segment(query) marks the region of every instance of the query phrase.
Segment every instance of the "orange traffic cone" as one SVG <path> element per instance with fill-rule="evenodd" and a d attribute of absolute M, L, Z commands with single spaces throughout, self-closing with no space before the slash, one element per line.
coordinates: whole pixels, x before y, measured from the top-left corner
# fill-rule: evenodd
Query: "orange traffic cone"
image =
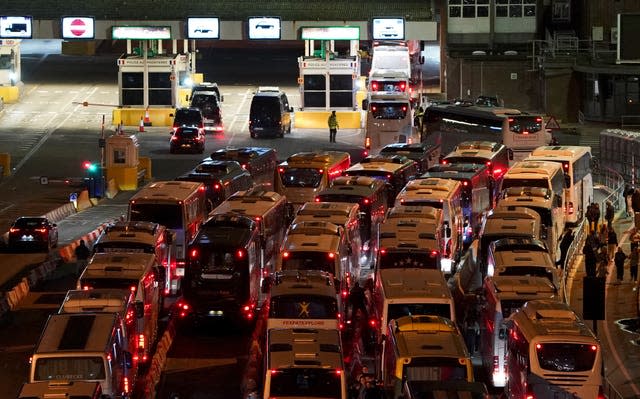
<path fill-rule="evenodd" d="M 144 127 L 143 117 L 140 118 L 139 128 L 139 132 L 145 132 Z"/>
<path fill-rule="evenodd" d="M 144 122 L 144 126 L 152 126 L 150 119 L 149 111 L 148 106 L 145 111 L 144 119 L 143 124 Z"/>

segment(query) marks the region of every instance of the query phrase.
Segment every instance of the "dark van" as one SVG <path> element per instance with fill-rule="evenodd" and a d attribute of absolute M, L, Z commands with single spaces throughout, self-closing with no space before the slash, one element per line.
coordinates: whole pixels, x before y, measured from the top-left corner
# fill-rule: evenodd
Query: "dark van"
<path fill-rule="evenodd" d="M 207 211 L 211 211 L 223 201 L 236 192 L 247 190 L 253 187 L 253 179 L 248 171 L 242 168 L 240 164 L 236 161 L 224 161 L 213 160 L 200 163 L 192 170 L 176 178 L 176 180 L 202 182 L 205 187 L 207 202 Z"/>
<path fill-rule="evenodd" d="M 291 133 L 291 113 L 293 109 L 289 104 L 286 94 L 276 87 L 260 87 L 253 97 L 250 108 L 249 125 L 250 134 L 253 139 L 262 136 L 267 136 L 284 137 L 284 133 Z"/>
<path fill-rule="evenodd" d="M 169 115 L 174 118 L 173 127 L 172 127 L 174 134 L 180 127 L 194 127 L 198 128 L 202 132 L 204 132 L 204 119 L 201 111 L 197 108 L 184 107 L 176 109 L 174 113 Z"/>
<path fill-rule="evenodd" d="M 276 150 L 272 148 L 254 147 L 228 147 L 214 151 L 209 158 L 204 159 L 203 162 L 214 160 L 218 160 L 237 161 L 243 169 L 247 170 L 251 175 L 255 185 L 262 185 L 267 186 L 274 191 L 274 180 L 277 166 L 279 162 L 277 156 Z"/>
<path fill-rule="evenodd" d="M 218 92 L 213 90 L 199 90 L 193 92 L 190 101 L 190 107 L 200 109 L 203 117 L 204 127 L 205 131 L 212 131 L 215 133 L 223 133 L 222 112 L 220 106 Z"/>

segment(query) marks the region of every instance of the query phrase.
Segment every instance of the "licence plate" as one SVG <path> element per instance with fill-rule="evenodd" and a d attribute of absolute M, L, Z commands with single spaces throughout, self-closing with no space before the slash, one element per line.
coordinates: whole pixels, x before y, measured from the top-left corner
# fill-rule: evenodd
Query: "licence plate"
<path fill-rule="evenodd" d="M 183 277 L 185 274 L 185 268 L 176 268 L 176 276 Z"/>
<path fill-rule="evenodd" d="M 24 235 L 21 237 L 21 241 L 34 241 L 34 237 L 31 235 Z"/>
<path fill-rule="evenodd" d="M 255 131 L 260 131 L 264 130 L 264 128 L 258 127 L 254 128 Z"/>
<path fill-rule="evenodd" d="M 182 144 L 181 147 L 186 148 L 190 148 L 191 146 L 191 144 Z"/>

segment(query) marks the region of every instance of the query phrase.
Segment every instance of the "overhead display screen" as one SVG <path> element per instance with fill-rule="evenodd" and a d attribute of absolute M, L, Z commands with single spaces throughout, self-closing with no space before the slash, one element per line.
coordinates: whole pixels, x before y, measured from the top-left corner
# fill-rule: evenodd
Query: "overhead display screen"
<path fill-rule="evenodd" d="M 168 26 L 112 26 L 112 39 L 150 39 L 154 40 L 167 39 L 171 39 L 171 28 Z"/>
<path fill-rule="evenodd" d="M 62 18 L 61 27 L 62 25 L 62 38 L 67 40 L 70 39 L 94 39 L 95 35 L 95 22 L 93 17 L 81 17 L 79 16 L 75 17 L 69 16 Z"/>
<path fill-rule="evenodd" d="M 248 33 L 249 39 L 280 39 L 281 35 L 281 22 L 279 17 L 250 17 L 248 20 Z"/>
<path fill-rule="evenodd" d="M 359 27 L 349 26 L 326 26 L 324 27 L 316 26 L 310 27 L 301 27 L 301 40 L 359 40 L 360 36 Z"/>
<path fill-rule="evenodd" d="M 187 22 L 187 37 L 190 39 L 219 39 L 219 18 L 215 17 L 188 17 Z"/>
<path fill-rule="evenodd" d="M 32 38 L 32 16 L 0 16 L 0 38 L 14 38 L 27 39 Z"/>
<path fill-rule="evenodd" d="M 372 22 L 372 36 L 373 40 L 404 40 L 405 22 L 403 18 L 374 18 Z"/>

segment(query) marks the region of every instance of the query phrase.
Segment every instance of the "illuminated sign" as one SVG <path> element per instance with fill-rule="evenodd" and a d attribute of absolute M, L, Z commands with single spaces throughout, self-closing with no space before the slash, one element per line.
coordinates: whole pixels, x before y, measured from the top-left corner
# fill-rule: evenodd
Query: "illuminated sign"
<path fill-rule="evenodd" d="M 188 17 L 187 22 L 187 38 L 192 39 L 219 39 L 219 18 L 215 17 Z"/>
<path fill-rule="evenodd" d="M 66 40 L 71 39 L 94 39 L 95 35 L 95 25 L 93 17 L 62 17 L 61 25 L 62 27 L 62 38 Z"/>
<path fill-rule="evenodd" d="M 171 39 L 171 28 L 168 26 L 112 26 L 112 39 L 163 39 Z"/>
<path fill-rule="evenodd" d="M 374 18 L 372 21 L 372 36 L 373 40 L 404 40 L 405 22 L 403 18 Z"/>
<path fill-rule="evenodd" d="M 281 35 L 281 22 L 279 17 L 250 17 L 248 20 L 248 35 L 249 39 L 280 39 Z"/>
<path fill-rule="evenodd" d="M 27 39 L 32 37 L 32 16 L 0 16 L 0 38 L 14 38 Z"/>
<path fill-rule="evenodd" d="M 360 40 L 360 31 L 359 27 L 345 26 L 331 26 L 327 27 L 301 27 L 301 40 Z"/>

